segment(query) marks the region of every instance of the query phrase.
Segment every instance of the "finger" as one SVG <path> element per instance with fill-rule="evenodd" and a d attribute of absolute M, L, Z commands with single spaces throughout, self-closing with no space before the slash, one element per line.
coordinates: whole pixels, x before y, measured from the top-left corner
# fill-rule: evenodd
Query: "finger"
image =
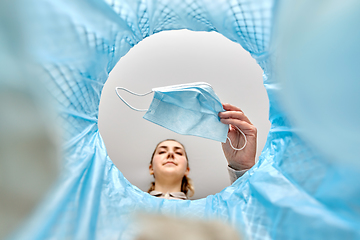
<path fill-rule="evenodd" d="M 236 126 L 247 135 L 251 135 L 256 136 L 257 132 L 257 129 L 251 124 L 247 123 L 247 122 L 236 119 L 221 119 L 220 121 L 225 124 L 230 124 Z M 234 129 L 236 128 L 231 128 Z"/>
<path fill-rule="evenodd" d="M 243 111 L 239 108 L 235 106 L 228 103 L 224 103 L 222 104 L 224 109 L 227 111 L 238 111 L 242 112 Z"/>
<path fill-rule="evenodd" d="M 237 111 L 227 111 L 225 112 L 221 112 L 217 115 L 222 119 L 228 119 L 232 118 L 233 119 L 237 119 L 248 122 L 250 124 L 251 124 L 250 120 L 247 117 L 243 112 Z"/>

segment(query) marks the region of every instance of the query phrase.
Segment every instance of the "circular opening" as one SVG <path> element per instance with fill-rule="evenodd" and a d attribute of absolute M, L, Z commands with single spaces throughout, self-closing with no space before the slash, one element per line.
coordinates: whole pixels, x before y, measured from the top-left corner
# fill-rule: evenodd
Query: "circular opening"
<path fill-rule="evenodd" d="M 195 194 L 191 199 L 197 199 L 219 192 L 230 184 L 229 176 L 227 170 L 227 162 L 224 156 L 219 142 L 192 136 L 186 136 L 177 134 L 143 119 L 144 113 L 131 110 L 118 98 L 115 92 L 115 87 L 121 86 L 138 93 L 145 93 L 156 87 L 195 82 L 207 82 L 211 84 L 221 101 L 233 104 L 241 108 L 258 129 L 258 138 L 257 159 L 265 144 L 270 125 L 268 118 L 269 104 L 267 94 L 262 81 L 262 70 L 248 52 L 243 49 L 239 44 L 235 43 L 215 32 L 193 32 L 186 30 L 178 30 L 158 33 L 145 39 L 129 51 L 117 64 L 110 74 L 102 93 L 99 110 L 99 129 L 107 148 L 108 153 L 112 161 L 130 182 L 146 192 L 152 179 L 149 174 L 148 167 L 152 153 L 157 143 L 164 139 L 173 138 L 178 140 L 184 144 L 188 154 L 191 171 L 189 177 L 193 180 L 195 187 Z M 123 97 L 136 108 L 148 108 L 152 100 L 152 94 L 145 97 L 135 97 L 123 92 Z"/>

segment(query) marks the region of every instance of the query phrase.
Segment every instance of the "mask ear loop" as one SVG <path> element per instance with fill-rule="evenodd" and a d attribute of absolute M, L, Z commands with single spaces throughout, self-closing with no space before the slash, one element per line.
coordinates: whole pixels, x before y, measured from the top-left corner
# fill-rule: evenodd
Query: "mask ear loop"
<path fill-rule="evenodd" d="M 244 137 L 245 141 L 244 145 L 240 148 L 236 148 L 233 146 L 231 141 L 229 137 L 226 138 L 229 140 L 230 145 L 234 150 L 239 151 L 244 149 L 247 143 L 247 139 L 245 135 L 237 126 L 233 125 L 231 126 L 234 126 Z"/>
<path fill-rule="evenodd" d="M 136 111 L 143 112 L 145 112 L 149 109 L 138 109 L 133 107 L 122 98 L 118 92 L 118 89 L 124 90 L 131 94 L 138 96 L 145 96 L 153 92 L 154 91 L 151 91 L 147 93 L 143 94 L 139 94 L 131 91 L 125 88 L 121 87 L 116 87 L 115 90 L 116 93 L 121 100 L 130 108 Z"/>

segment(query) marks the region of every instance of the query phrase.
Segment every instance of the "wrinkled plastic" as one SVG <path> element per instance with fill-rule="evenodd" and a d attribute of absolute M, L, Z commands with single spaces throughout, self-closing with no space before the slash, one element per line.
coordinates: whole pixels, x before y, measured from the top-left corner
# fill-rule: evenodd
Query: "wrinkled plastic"
<path fill-rule="evenodd" d="M 11 239 L 131 239 L 137 231 L 131 214 L 137 211 L 155 211 L 174 215 L 224 219 L 241 231 L 249 239 L 360 239 L 360 170 L 350 165 L 328 161 L 315 149 L 300 138 L 289 123 L 278 96 L 281 86 L 273 74 L 273 53 L 269 51 L 275 4 L 273 0 L 239 1 L 175 1 L 95 0 L 91 1 L 69 0 L 58 1 L 28 0 L 17 6 L 23 12 L 18 18 L 28 35 L 27 40 L 34 60 L 42 66 L 47 86 L 59 105 L 59 116 L 62 120 L 65 142 L 62 174 L 51 194 L 39 207 L 29 221 L 13 235 Z M 266 144 L 257 164 L 242 177 L 221 192 L 203 199 L 191 201 L 178 201 L 158 199 L 143 192 L 128 182 L 114 165 L 108 156 L 97 126 L 98 112 L 101 91 L 109 73 L 122 56 L 143 39 L 158 32 L 172 29 L 188 29 L 196 31 L 216 31 L 233 41 L 237 42 L 255 58 L 264 71 L 264 84 L 269 95 L 271 128 Z"/>
<path fill-rule="evenodd" d="M 358 135 L 360 131 L 360 109 L 358 105 L 360 101 L 360 86 L 358 72 L 360 49 L 357 45 L 360 41 L 360 34 L 357 25 L 360 21 L 360 1 L 350 0 L 343 4 L 337 1 L 321 2 L 304 1 L 299 4 L 288 3 L 281 7 L 286 9 L 279 17 L 277 40 L 277 61 L 276 66 L 279 80 L 284 87 L 282 94 L 286 99 L 287 111 L 293 118 L 294 123 L 301 128 L 301 135 L 308 142 L 316 147 L 326 158 L 360 166 L 357 148 L 360 144 L 360 139 Z M 331 137 L 328 136 L 331 130 Z"/>

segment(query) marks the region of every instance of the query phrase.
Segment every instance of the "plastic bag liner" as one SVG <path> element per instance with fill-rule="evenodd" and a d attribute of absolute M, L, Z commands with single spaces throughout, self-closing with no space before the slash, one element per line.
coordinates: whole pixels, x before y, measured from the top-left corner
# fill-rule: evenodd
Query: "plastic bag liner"
<path fill-rule="evenodd" d="M 62 120 L 65 140 L 63 164 L 64 168 L 56 186 L 27 222 L 12 235 L 11 239 L 131 239 L 136 231 L 131 213 L 139 211 L 153 211 L 179 216 L 189 216 L 203 218 L 220 218 L 231 223 L 249 239 L 360 239 L 360 181 L 358 168 L 328 161 L 294 132 L 277 96 L 281 88 L 277 80 L 273 78 L 273 52 L 269 52 L 274 13 L 276 4 L 271 0 L 246 1 L 241 0 L 225 1 L 201 1 L 99 0 L 86 1 L 74 0 L 51 1 L 39 0 L 26 0 L 17 6 L 19 13 L 12 15 L 22 23 L 28 36 L 26 43 L 37 63 L 41 64 L 46 80 L 46 85 L 59 104 L 59 116 Z M 270 101 L 270 120 L 272 124 L 265 147 L 256 165 L 233 184 L 217 194 L 193 201 L 174 201 L 155 198 L 129 183 L 108 157 L 104 143 L 98 131 L 97 118 L 101 91 L 109 73 L 122 56 L 143 39 L 157 32 L 178 29 L 187 29 L 197 31 L 216 31 L 233 41 L 238 43 L 255 58 L 264 71 L 264 82 Z"/>

